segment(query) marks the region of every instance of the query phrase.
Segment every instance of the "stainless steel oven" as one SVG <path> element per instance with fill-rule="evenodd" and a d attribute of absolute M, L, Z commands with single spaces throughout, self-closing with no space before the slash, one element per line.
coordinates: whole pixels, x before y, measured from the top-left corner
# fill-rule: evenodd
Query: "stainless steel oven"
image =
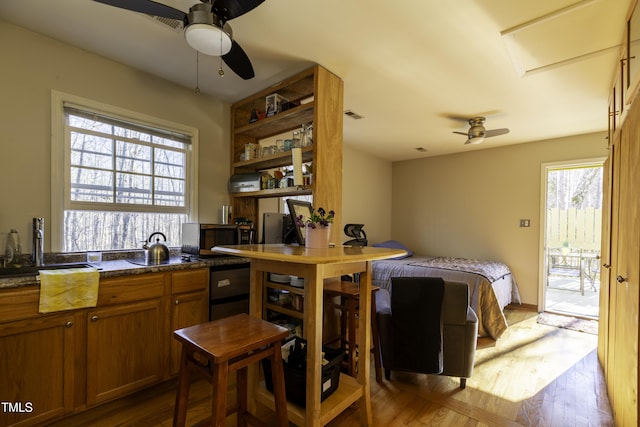
<path fill-rule="evenodd" d="M 210 320 L 215 320 L 236 314 L 243 313 L 248 313 L 249 309 L 250 269 L 248 262 L 247 264 L 232 265 L 219 267 L 212 267 L 210 274 Z"/>

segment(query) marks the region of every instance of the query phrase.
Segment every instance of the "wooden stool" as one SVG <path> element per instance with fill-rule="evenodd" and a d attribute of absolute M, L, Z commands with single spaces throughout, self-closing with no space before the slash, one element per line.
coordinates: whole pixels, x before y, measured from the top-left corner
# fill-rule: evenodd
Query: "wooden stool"
<path fill-rule="evenodd" d="M 265 425 L 261 421 L 247 411 L 247 366 L 268 357 L 271 359 L 276 413 L 279 426 L 288 426 L 281 343 L 290 334 L 287 329 L 245 314 L 237 315 L 174 331 L 174 338 L 182 343 L 180 370 L 173 425 L 181 427 L 185 425 L 189 391 L 191 370 L 200 374 L 211 382 L 213 387 L 211 426 L 224 426 L 226 417 L 231 414 L 237 412 L 239 426 L 246 426 L 248 422 L 257 425 Z M 237 371 L 237 392 L 238 402 L 227 410 L 227 373 Z M 195 358 L 203 358 L 210 362 L 211 368 L 200 362 Z"/>
<path fill-rule="evenodd" d="M 344 281 L 340 282 L 332 282 L 324 285 L 324 295 L 325 299 L 337 296 L 340 296 L 340 304 L 329 303 L 333 306 L 341 310 L 340 323 L 340 347 L 348 349 L 347 372 L 350 376 L 355 376 L 357 371 L 356 366 L 356 333 L 357 315 L 359 303 L 359 296 L 360 292 L 358 283 Z M 376 286 L 372 286 L 371 311 L 371 323 L 372 345 L 371 351 L 374 356 L 374 360 L 376 379 L 377 383 L 382 383 L 382 371 L 380 350 L 378 328 L 376 312 L 375 293 L 380 288 Z M 350 345 L 352 340 L 354 345 Z"/>

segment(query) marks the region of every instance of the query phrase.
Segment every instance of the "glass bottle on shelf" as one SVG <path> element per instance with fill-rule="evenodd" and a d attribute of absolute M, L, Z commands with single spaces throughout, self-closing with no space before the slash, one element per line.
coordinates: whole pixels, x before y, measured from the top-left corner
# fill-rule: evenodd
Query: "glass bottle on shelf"
<path fill-rule="evenodd" d="M 299 131 L 294 131 L 292 135 L 291 143 L 291 147 L 294 148 L 301 148 L 300 133 Z"/>
<path fill-rule="evenodd" d="M 305 125 L 303 124 L 300 132 L 301 134 L 301 146 L 303 147 L 307 147 L 312 145 L 313 143 L 313 125 L 314 124 L 310 123 Z"/>

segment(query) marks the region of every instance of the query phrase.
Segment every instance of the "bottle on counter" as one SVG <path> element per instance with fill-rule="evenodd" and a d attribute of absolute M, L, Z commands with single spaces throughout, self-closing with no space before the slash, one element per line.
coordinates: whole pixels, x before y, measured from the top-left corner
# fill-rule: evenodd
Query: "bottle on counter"
<path fill-rule="evenodd" d="M 11 229 L 10 233 L 7 235 L 7 239 L 5 248 L 5 252 L 4 267 L 10 267 L 17 268 L 21 267 L 22 257 L 22 250 L 19 235 L 16 229 Z"/>

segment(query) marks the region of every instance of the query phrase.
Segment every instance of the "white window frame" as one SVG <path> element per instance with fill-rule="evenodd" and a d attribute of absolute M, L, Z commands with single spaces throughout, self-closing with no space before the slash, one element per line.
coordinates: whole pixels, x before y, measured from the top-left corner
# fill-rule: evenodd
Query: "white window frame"
<path fill-rule="evenodd" d="M 103 114 L 115 118 L 173 131 L 191 136 L 191 144 L 187 157 L 185 200 L 185 211 L 190 221 L 197 221 L 198 203 L 198 160 L 199 132 L 197 128 L 173 122 L 144 114 L 58 91 L 52 89 L 51 100 L 52 104 L 51 135 L 51 219 L 48 224 L 51 248 L 51 252 L 62 252 L 64 225 L 64 211 L 71 208 L 70 195 L 70 153 L 69 143 L 66 133 L 64 106 L 70 106 Z M 135 205 L 130 209 L 136 211 Z M 118 210 L 113 208 L 107 210 Z"/>

